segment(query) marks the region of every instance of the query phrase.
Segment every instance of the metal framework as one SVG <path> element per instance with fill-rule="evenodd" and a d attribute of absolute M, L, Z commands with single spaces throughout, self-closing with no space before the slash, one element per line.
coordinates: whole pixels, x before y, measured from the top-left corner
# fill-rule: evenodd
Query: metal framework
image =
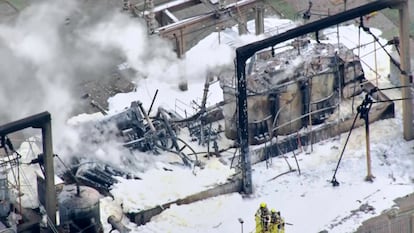
<path fill-rule="evenodd" d="M 26 128 L 40 128 L 42 131 L 42 142 L 43 152 L 41 155 L 43 158 L 43 164 L 45 171 L 45 186 L 46 194 L 45 207 L 48 219 L 48 227 L 50 231 L 54 231 L 56 224 L 56 197 L 54 177 L 53 154 L 52 140 L 51 121 L 51 116 L 49 112 L 43 112 L 38 114 L 0 126 L 0 136 L 4 137 L 11 133 L 16 132 L 22 130 Z"/>
<path fill-rule="evenodd" d="M 246 85 L 246 73 L 245 68 L 247 60 L 254 55 L 257 51 L 274 46 L 285 41 L 310 33 L 316 33 L 321 30 L 364 15 L 387 8 L 399 7 L 400 21 L 400 34 L 403 60 L 401 58 L 402 70 L 406 72 L 401 74 L 402 85 L 406 86 L 410 81 L 407 77 L 410 71 L 410 67 L 408 38 L 408 4 L 407 0 L 378 0 L 359 7 L 348 10 L 295 28 L 274 36 L 240 47 L 236 49 L 236 71 L 238 95 L 238 115 L 239 143 L 241 152 L 243 193 L 250 194 L 253 192 L 252 187 L 251 162 L 249 153 L 248 130 L 247 98 Z M 412 106 L 411 100 L 411 93 L 409 88 L 403 88 L 403 98 L 407 99 L 403 105 L 404 123 L 404 138 L 408 140 L 413 138 Z"/>

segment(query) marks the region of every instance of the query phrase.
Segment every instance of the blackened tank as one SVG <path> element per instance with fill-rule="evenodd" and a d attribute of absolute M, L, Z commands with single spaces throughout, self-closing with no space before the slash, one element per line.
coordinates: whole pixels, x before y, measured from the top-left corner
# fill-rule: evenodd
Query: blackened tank
<path fill-rule="evenodd" d="M 75 233 L 73 232 L 98 233 L 104 232 L 100 220 L 100 207 L 99 202 L 100 196 L 99 192 L 92 188 L 85 186 L 79 186 L 79 193 L 76 185 L 65 185 L 58 196 L 59 214 L 61 226 L 65 232 Z"/>

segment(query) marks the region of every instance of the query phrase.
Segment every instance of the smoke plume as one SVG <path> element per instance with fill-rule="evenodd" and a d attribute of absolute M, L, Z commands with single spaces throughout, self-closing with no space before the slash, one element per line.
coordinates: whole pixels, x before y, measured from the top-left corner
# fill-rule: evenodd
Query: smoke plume
<path fill-rule="evenodd" d="M 83 153 L 79 150 L 88 146 L 79 134 L 78 130 L 68 126 L 66 122 L 72 115 L 82 95 L 79 91 L 79 86 L 88 81 L 108 78 L 113 70 L 118 65 L 125 62 L 136 71 L 136 76 L 133 81 L 139 85 L 140 80 L 156 79 L 177 86 L 179 79 L 205 78 L 208 69 L 215 65 L 221 65 L 210 52 L 204 60 L 208 63 L 203 67 L 198 60 L 185 61 L 178 59 L 172 47 L 171 43 L 157 36 L 148 36 L 144 22 L 138 18 L 133 18 L 120 12 L 121 7 L 108 4 L 110 2 L 88 1 L 45 0 L 34 3 L 20 12 L 18 16 L 10 22 L 0 24 L 0 66 L 2 85 L 0 85 L 0 125 L 12 121 L 44 111 L 49 111 L 52 116 L 52 126 L 55 151 L 65 156 Z M 131 162 L 126 157 L 128 153 L 120 149 L 115 139 L 114 144 L 108 143 L 101 147 L 95 147 L 82 156 L 103 160 L 108 160 L 115 157 L 114 163 L 120 163 Z M 111 136 L 105 135 L 99 141 L 112 140 Z M 230 64 L 232 57 L 226 55 Z M 197 64 L 196 68 L 190 64 Z"/>

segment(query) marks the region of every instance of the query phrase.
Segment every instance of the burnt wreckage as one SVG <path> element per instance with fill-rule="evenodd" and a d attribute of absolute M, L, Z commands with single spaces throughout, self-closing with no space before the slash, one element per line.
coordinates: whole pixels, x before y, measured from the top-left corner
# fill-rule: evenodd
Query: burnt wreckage
<path fill-rule="evenodd" d="M 362 92 L 362 84 L 366 82 L 359 58 L 350 50 L 340 44 L 335 46 L 327 43 L 311 43 L 309 39 L 304 38 L 296 40 L 285 46 L 283 51 L 275 53 L 275 49 L 265 50 L 256 53 L 247 65 L 246 81 L 247 85 L 248 120 L 249 144 L 255 145 L 263 143 L 279 135 L 283 136 L 297 133 L 300 129 L 309 125 L 319 125 L 329 118 L 337 107 L 340 101 L 339 97 L 348 98 L 358 95 Z M 233 77 L 220 80 L 223 89 L 225 104 L 223 110 L 225 121 L 225 135 L 229 138 L 237 140 L 237 109 L 235 101 L 227 101 L 237 99 L 236 85 Z"/>
<path fill-rule="evenodd" d="M 252 163 L 294 150 L 301 144 L 308 145 L 327 138 L 312 136 L 319 134 L 326 136 L 333 136 L 348 130 L 340 126 L 333 129 L 332 125 L 342 122 L 338 117 L 344 117 L 339 112 L 341 102 L 352 97 L 352 102 L 363 92 L 369 92 L 373 85 L 365 78 L 360 59 L 353 52 L 342 44 L 332 44 L 321 41 L 311 42 L 309 37 L 304 36 L 282 44 L 255 52 L 246 64 L 247 116 L 248 144 L 260 146 L 251 150 L 256 157 L 252 159 Z M 156 154 L 167 151 L 177 154 L 184 164 L 191 167 L 202 166 L 201 155 L 217 155 L 230 148 L 239 148 L 241 145 L 239 141 L 241 125 L 239 117 L 240 104 L 237 100 L 239 93 L 234 70 L 222 72 L 214 78 L 206 77 L 202 101 L 198 105 L 194 115 L 187 116 L 164 108 L 158 108 L 156 113 L 150 114 L 158 92 L 156 92 L 148 112 L 140 101 L 132 102 L 130 107 L 119 113 L 105 117 L 94 124 L 95 134 L 88 130 L 88 135 L 96 134 L 115 135 L 127 149 Z M 212 80 L 218 81 L 223 92 L 223 101 L 212 106 L 206 107 L 208 93 Z M 234 140 L 233 146 L 223 149 L 218 147 L 223 131 L 226 138 Z M 207 148 L 207 152 L 195 151 L 192 147 L 195 141 Z M 237 154 L 236 150 L 231 161 L 231 167 Z M 108 189 L 111 184 L 104 184 Z M 296 145 L 285 145 L 288 143 Z"/>
<path fill-rule="evenodd" d="M 198 164 L 197 154 L 187 142 L 177 136 L 177 133 L 181 127 L 180 122 L 180 117 L 173 113 L 162 108 L 159 108 L 155 116 L 150 117 L 140 101 L 135 101 L 131 103 L 130 107 L 119 113 L 109 116 L 105 116 L 103 119 L 86 126 L 87 131 L 92 132 L 96 135 L 112 136 L 115 135 L 116 139 L 120 140 L 122 145 L 131 150 L 138 150 L 144 152 L 150 152 L 154 154 L 160 154 L 161 151 L 169 151 L 178 155 L 184 164 L 190 166 Z M 98 143 L 101 143 L 99 136 L 91 139 Z"/>
<path fill-rule="evenodd" d="M 324 43 L 311 43 L 309 38 L 299 38 L 279 49 L 263 50 L 256 53 L 248 64 L 247 74 L 249 143 L 255 145 L 264 143 L 279 135 L 283 136 L 296 133 L 304 127 L 321 124 L 332 115 L 342 98 L 349 98 L 360 94 L 363 90 L 363 85 L 366 81 L 359 58 L 341 44 L 335 45 Z M 191 148 L 190 142 L 182 139 L 178 136 L 183 128 L 188 128 L 191 139 L 209 148 L 212 146 L 216 152 L 221 151 L 217 144 L 222 130 L 228 139 L 237 140 L 237 114 L 236 99 L 237 91 L 235 83 L 234 72 L 230 75 L 221 75 L 219 79 L 223 92 L 224 100 L 209 108 L 205 106 L 209 84 L 208 79 L 206 80 L 203 99 L 196 114 L 189 116 L 182 116 L 175 112 L 160 107 L 154 117 L 150 115 L 152 105 L 147 112 L 139 101 L 133 102 L 129 108 L 124 111 L 114 115 L 106 117 L 95 126 L 102 131 L 110 129 L 110 133 L 115 134 L 121 138 L 123 146 L 135 150 L 157 154 L 161 151 L 170 151 L 176 153 L 186 165 L 200 165 L 197 156 L 198 152 Z M 224 130 L 219 126 L 214 128 L 211 123 L 224 119 Z"/>

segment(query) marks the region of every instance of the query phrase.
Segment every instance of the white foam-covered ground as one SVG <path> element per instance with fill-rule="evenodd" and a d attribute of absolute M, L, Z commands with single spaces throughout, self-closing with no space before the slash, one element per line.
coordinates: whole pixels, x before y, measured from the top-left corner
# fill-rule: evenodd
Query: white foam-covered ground
<path fill-rule="evenodd" d="M 269 206 L 280 210 L 286 221 L 292 224 L 286 227 L 287 232 L 318 232 L 325 229 L 331 232 L 352 232 L 362 221 L 378 214 L 382 211 L 392 206 L 394 199 L 413 192 L 412 177 L 411 173 L 413 166 L 410 156 L 413 152 L 414 142 L 407 142 L 402 138 L 401 119 L 392 119 L 375 122 L 371 126 L 371 145 L 372 169 L 375 179 L 373 183 L 365 182 L 366 168 L 364 130 L 360 127 L 353 132 L 343 159 L 336 177 L 341 185 L 334 188 L 330 182 L 346 135 L 341 135 L 340 139 L 332 139 L 314 145 L 312 153 L 299 152 L 298 157 L 301 174 L 294 172 L 270 180 L 274 177 L 289 170 L 287 163 L 281 157 L 273 158 L 271 165 L 267 168 L 265 162 L 253 166 L 253 174 L 254 194 L 244 198 L 238 193 L 220 196 L 191 204 L 178 206 L 174 205 L 159 215 L 152 218 L 151 222 L 138 227 L 124 219 L 124 223 L 135 232 L 196 232 L 230 232 L 238 232 L 241 228 L 237 218 L 245 219 L 244 230 L 248 232 L 254 229 L 254 220 L 253 216 L 260 202 L 266 202 Z M 124 200 L 124 204 L 140 206 L 140 201 L 160 203 L 170 196 L 173 200 L 178 194 L 194 190 L 194 183 L 191 174 L 178 173 L 183 175 L 181 179 L 170 178 L 171 183 L 167 185 L 152 178 L 149 190 L 143 194 L 139 189 L 148 187 L 129 182 L 123 185 L 125 192 L 114 192 L 117 200 Z M 112 205 L 116 209 L 120 202 L 113 201 L 109 198 L 104 198 L 101 202 L 103 208 L 102 219 L 113 213 Z M 374 207 L 374 211 L 366 212 L 358 212 L 351 216 L 351 211 L 359 208 L 363 204 L 368 204 Z M 288 154 L 287 159 L 292 167 L 297 169 L 292 154 Z M 159 193 L 149 198 L 148 195 L 154 191 Z"/>
<path fill-rule="evenodd" d="M 108 216 L 113 215 L 119 218 L 133 232 L 192 232 L 215 232 L 224 233 L 241 231 L 240 218 L 244 219 L 243 232 L 251 232 L 254 228 L 254 214 L 260 202 L 266 202 L 270 208 L 276 208 L 290 225 L 286 225 L 286 233 L 318 232 L 324 229 L 336 233 L 352 232 L 362 221 L 378 214 L 392 206 L 394 199 L 413 192 L 412 176 L 413 164 L 412 158 L 414 143 L 403 140 L 401 103 L 396 101 L 396 118 L 378 121 L 370 125 L 371 138 L 372 171 L 376 178 L 372 183 L 366 182 L 365 135 L 363 128 L 354 129 L 336 176 L 341 185 L 334 188 L 330 182 L 347 134 L 312 145 L 314 149 L 304 148 L 297 155 L 300 171 L 288 173 L 272 180 L 276 176 L 289 170 L 288 161 L 291 167 L 298 170 L 292 153 L 285 155 L 286 160 L 280 156 L 272 159 L 269 167 L 263 162 L 253 166 L 253 179 L 254 193 L 246 198 L 238 193 L 224 195 L 186 205 L 174 205 L 152 218 L 150 222 L 142 226 L 137 226 L 126 218 L 123 213 L 148 208 L 184 197 L 224 182 L 235 173 L 229 164 L 224 164 L 216 158 L 207 159 L 205 169 L 195 171 L 187 167 L 165 163 L 161 160 L 152 164 L 144 171 L 136 171 L 141 180 L 129 180 L 118 178 L 121 182 L 111 187 L 114 198 L 106 197 L 101 198 L 101 220 L 104 225 L 105 233 L 111 230 L 107 220 Z M 138 90 L 133 93 L 119 94 L 109 100 L 110 113 L 118 112 L 129 106 L 131 101 L 140 100 L 148 108 L 157 89 L 159 91 L 155 102 L 154 109 L 160 106 L 172 109 L 185 109 L 189 114 L 193 113 L 191 100 L 200 101 L 203 93 L 204 83 L 204 76 L 197 73 L 198 69 L 206 68 L 201 64 L 206 63 L 211 67 L 233 65 L 234 47 L 262 38 L 250 35 L 239 38 L 234 30 L 227 29 L 219 34 L 213 33 L 186 54 L 186 57 L 179 66 L 164 73 L 159 78 L 137 79 Z M 352 49 L 358 45 L 358 26 L 340 26 L 340 42 Z M 389 71 L 389 60 L 385 53 L 378 49 L 377 58 L 377 67 L 380 74 L 378 81 L 380 87 L 390 85 L 386 77 Z M 364 57 L 374 49 L 371 44 L 361 48 L 360 54 L 364 61 L 364 68 L 367 78 L 376 82 L 375 77 L 368 67 L 376 68 L 372 53 Z M 289 21 L 274 18 L 265 20 L 266 26 L 280 32 L 289 29 L 292 25 Z M 215 83 L 210 88 L 208 106 L 221 101 L 223 97 L 219 84 Z M 170 75 L 177 77 L 167 72 L 179 72 L 188 82 L 188 91 L 184 92 L 178 91 L 178 83 L 176 79 L 169 79 Z M 351 211 L 359 208 L 363 204 L 368 204 L 374 207 L 374 211 L 366 212 L 356 212 L 351 216 Z M 83 115 L 71 119 L 70 123 L 75 123 L 102 116 Z M 327 29 L 330 42 L 337 43 L 335 29 Z M 373 41 L 373 37 L 361 32 L 361 44 Z M 385 91 L 393 99 L 401 96 L 398 90 Z M 29 144 L 22 144 L 21 154 L 30 154 Z M 21 201 L 28 206 L 33 205 L 32 198 Z M 28 168 L 24 168 L 27 172 L 34 173 Z M 378 36 L 382 32 L 373 30 Z M 105 155 L 109 160 L 111 155 Z"/>
<path fill-rule="evenodd" d="M 134 232 L 241 232 L 241 226 L 237 218 L 244 219 L 244 233 L 254 230 L 254 214 L 260 202 L 267 202 L 269 207 L 279 210 L 287 222 L 292 224 L 286 226 L 286 233 L 318 232 L 325 229 L 331 232 L 352 232 L 365 220 L 380 213 L 393 205 L 393 199 L 413 192 L 412 176 L 413 162 L 412 157 L 414 143 L 403 140 L 401 112 L 401 104 L 396 102 L 396 118 L 381 120 L 370 125 L 371 133 L 370 137 L 373 175 L 377 178 L 372 183 L 364 181 L 366 174 L 366 161 L 365 132 L 363 128 L 357 128 L 352 133 L 337 174 L 336 179 L 340 182 L 340 186 L 334 188 L 330 182 L 347 134 L 315 144 L 312 149 L 304 148 L 297 156 L 301 174 L 297 171 L 286 174 L 272 180 L 272 178 L 291 169 L 282 157 L 273 158 L 269 167 L 263 162 L 253 166 L 253 176 L 254 193 L 248 197 L 235 193 L 212 198 L 186 205 L 174 205 L 157 216 L 153 217 L 149 223 L 138 227 L 123 217 L 123 222 Z M 144 205 L 152 205 L 169 201 L 198 190 L 204 181 L 201 177 L 195 177 L 188 171 L 176 171 L 150 170 L 142 181 L 125 181 L 114 187 L 115 202 L 108 198 L 102 198 L 102 222 L 118 209 L 120 215 L 119 204 L 124 203 L 124 209 L 138 209 Z M 178 92 L 176 86 L 158 81 L 144 80 L 144 90 L 128 94 L 121 94 L 109 100 L 112 109 L 123 108 L 131 99 L 150 100 L 156 89 L 161 90 L 156 101 L 170 107 L 176 105 L 176 99 L 188 101 L 201 98 L 204 83 L 202 78 L 196 82 L 189 80 L 189 92 Z M 373 51 L 375 47 L 371 44 L 362 48 L 359 52 L 364 61 L 364 68 L 367 78 L 385 87 L 390 85 L 386 77 L 389 71 L 389 59 L 383 51 L 377 50 L 377 68 L 379 75 L 377 81 L 370 68 L 375 68 L 373 53 L 363 56 Z M 218 47 L 220 51 L 228 51 L 218 45 L 218 33 L 213 33 L 187 53 L 186 59 L 202 59 L 202 55 L 191 52 L 201 47 L 200 51 L 209 53 Z M 355 25 L 340 26 L 340 42 L 352 49 L 358 46 L 358 29 Z M 221 169 L 223 165 L 213 160 L 220 169 L 215 166 L 206 170 L 205 177 L 209 177 L 215 183 L 228 175 L 228 169 Z M 220 38 L 230 38 L 228 45 L 240 44 L 234 31 L 227 30 L 222 33 Z M 212 89 L 208 100 L 213 103 L 222 99 L 221 89 Z M 336 28 L 326 30 L 328 39 L 333 43 L 337 42 Z M 368 204 L 374 207 L 374 211 L 364 212 L 357 211 L 351 214 L 353 210 L 357 210 L 363 204 Z M 267 19 L 267 23 L 275 27 L 281 24 L 286 25 L 286 20 Z M 371 36 L 361 32 L 361 44 L 373 41 Z M 298 169 L 291 154 L 284 155 L 292 168 Z M 386 91 L 391 98 L 398 98 L 400 94 L 398 90 Z M 218 53 L 213 56 L 219 60 L 222 55 Z M 379 36 L 381 32 L 374 29 L 374 33 Z"/>

